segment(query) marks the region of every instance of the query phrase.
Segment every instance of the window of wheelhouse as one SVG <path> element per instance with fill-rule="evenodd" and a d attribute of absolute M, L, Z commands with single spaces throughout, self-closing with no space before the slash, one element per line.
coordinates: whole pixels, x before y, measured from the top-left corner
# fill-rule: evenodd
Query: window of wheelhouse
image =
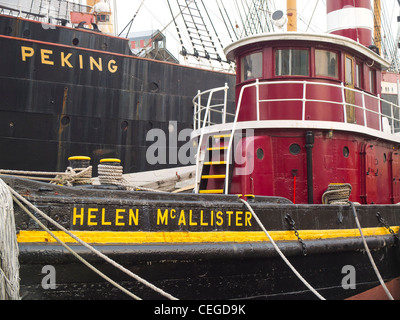
<path fill-rule="evenodd" d="M 369 72 L 370 89 L 370 92 L 373 93 L 377 93 L 376 88 L 376 70 L 374 69 L 370 69 Z"/>
<path fill-rule="evenodd" d="M 358 62 L 356 62 L 356 66 L 355 83 L 355 87 L 362 89 L 363 85 L 362 83 L 363 75 L 363 67 L 362 63 Z"/>
<path fill-rule="evenodd" d="M 275 51 L 275 76 L 309 76 L 309 51 L 305 49 L 279 49 Z"/>
<path fill-rule="evenodd" d="M 241 58 L 241 82 L 262 77 L 263 73 L 262 52 L 256 52 L 258 53 L 253 53 L 245 56 Z"/>
<path fill-rule="evenodd" d="M 329 77 L 334 78 L 338 78 L 338 53 L 325 50 L 321 50 L 317 49 L 315 51 L 315 72 L 317 76 Z"/>
<path fill-rule="evenodd" d="M 354 83 L 354 74 L 353 72 L 354 58 L 346 55 L 345 60 L 345 81 L 347 86 L 351 86 L 353 89 Z"/>

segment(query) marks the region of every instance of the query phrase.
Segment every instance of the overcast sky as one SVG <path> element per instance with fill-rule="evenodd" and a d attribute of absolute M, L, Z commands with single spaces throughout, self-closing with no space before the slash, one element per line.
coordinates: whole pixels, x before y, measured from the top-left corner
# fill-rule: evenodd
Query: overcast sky
<path fill-rule="evenodd" d="M 169 27 L 164 32 L 167 37 L 167 47 L 174 55 L 178 55 L 181 48 L 178 35 L 166 0 L 145 0 L 143 5 L 135 18 L 131 31 L 162 30 L 166 25 L 170 23 Z M 302 31 L 322 33 L 326 32 L 326 0 L 297 0 L 298 12 L 298 30 Z M 116 0 L 118 17 L 118 30 L 121 31 L 134 16 L 141 4 L 143 0 Z M 229 35 L 222 20 L 215 0 L 202 0 L 208 9 L 222 43 L 225 46 L 231 42 Z M 399 8 L 396 0 L 385 0 L 381 2 L 388 16 L 384 18 L 396 21 L 399 14 Z M 243 0 L 222 0 L 233 19 L 239 20 L 237 13 L 237 4 Z M 271 11 L 280 10 L 286 11 L 286 0 L 269 0 Z M 179 12 L 176 0 L 169 0 L 175 15 Z M 180 24 L 180 29 L 183 35 L 185 30 L 181 18 L 176 19 Z M 395 22 L 392 28 L 395 37 L 397 33 L 397 25 Z M 197 2 L 201 7 L 201 1 Z M 311 24 L 309 22 L 312 17 Z M 123 36 L 127 36 L 124 32 Z"/>

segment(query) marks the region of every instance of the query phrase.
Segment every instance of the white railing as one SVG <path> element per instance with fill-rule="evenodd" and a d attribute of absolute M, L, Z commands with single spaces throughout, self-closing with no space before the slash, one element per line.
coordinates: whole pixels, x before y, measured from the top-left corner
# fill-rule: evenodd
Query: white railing
<path fill-rule="evenodd" d="M 257 80 L 255 82 L 242 87 L 239 96 L 235 114 L 227 113 L 227 96 L 228 86 L 217 88 L 198 93 L 193 100 L 194 108 L 194 130 L 218 124 L 233 123 L 237 121 L 242 106 L 242 102 L 245 91 L 250 88 L 256 88 L 256 118 L 245 121 L 276 120 L 281 119 L 261 119 L 260 112 L 263 104 L 274 102 L 302 102 L 302 117 L 289 120 L 298 120 L 307 121 L 306 116 L 307 103 L 322 103 L 327 106 L 331 105 L 334 109 L 340 104 L 343 114 L 343 123 L 347 123 L 347 108 L 352 106 L 356 110 L 362 110 L 362 118 L 357 120 L 362 120 L 363 126 L 372 128 L 368 122 L 368 115 L 375 115 L 379 120 L 379 131 L 388 133 L 387 122 L 390 126 L 390 132 L 393 134 L 400 130 L 400 106 L 382 99 L 379 95 L 375 96 L 360 90 L 354 89 L 347 87 L 342 83 L 340 85 L 321 82 L 293 81 L 277 81 L 261 82 Z M 264 86 L 287 85 L 290 84 L 300 84 L 303 88 L 301 96 L 294 98 L 260 99 L 260 92 Z M 335 101 L 323 99 L 307 99 L 307 92 L 311 86 L 320 86 L 340 89 L 341 97 Z M 346 92 L 352 92 L 359 97 L 362 103 L 357 104 L 346 101 Z M 212 104 L 214 94 L 221 91 L 224 91 L 225 102 L 218 104 Z M 386 114 L 382 113 L 382 104 L 386 104 L 390 109 L 390 114 Z M 210 120 L 219 118 L 211 116 L 217 113 L 221 115 L 221 122 L 212 121 Z M 207 96 L 207 105 L 202 105 L 202 100 L 204 101 Z M 282 96 L 287 94 L 283 91 Z M 319 122 L 324 120 L 315 119 Z"/>
<path fill-rule="evenodd" d="M 214 113 L 221 115 L 221 123 L 226 123 L 227 116 L 233 117 L 236 115 L 227 112 L 227 96 L 229 88 L 226 83 L 224 87 L 211 89 L 203 92 L 198 91 L 198 94 L 194 97 L 193 101 L 194 109 L 194 130 L 200 129 L 204 124 L 213 125 L 218 123 L 211 122 L 211 114 Z M 220 92 L 223 91 L 224 95 L 223 99 L 223 103 L 215 103 L 214 100 L 222 100 L 220 99 L 215 99 L 214 94 Z M 202 103 L 203 98 L 207 100 L 207 104 L 203 107 Z M 204 112 L 204 118 L 201 117 Z"/>
<path fill-rule="evenodd" d="M 245 85 L 241 88 L 238 100 L 235 114 L 227 113 L 227 98 L 228 86 L 213 89 L 198 93 L 193 100 L 194 106 L 194 131 L 201 129 L 196 162 L 196 172 L 199 177 L 200 161 L 204 158 L 204 154 L 201 153 L 205 129 L 211 126 L 221 124 L 233 124 L 229 129 L 231 135 L 227 151 L 228 157 L 231 157 L 233 140 L 243 102 L 244 92 L 250 88 L 255 88 L 256 104 L 256 118 L 245 121 L 257 121 L 282 120 L 277 118 L 271 119 L 262 119 L 260 113 L 263 104 L 277 102 L 301 102 L 301 119 L 290 119 L 290 120 L 313 121 L 306 119 L 306 109 L 308 103 L 319 103 L 336 108 L 341 107 L 343 114 L 343 123 L 347 123 L 347 109 L 354 106 L 354 110 L 362 110 L 361 114 L 363 126 L 393 135 L 400 131 L 400 106 L 382 99 L 379 95 L 375 96 L 360 90 L 347 87 L 342 83 L 340 85 L 321 82 L 293 81 L 277 81 L 261 82 L 257 80 L 253 83 Z M 260 99 L 260 89 L 265 86 L 283 85 L 298 84 L 302 85 L 302 94 L 299 98 Z M 307 90 L 312 86 L 322 86 L 340 89 L 340 97 L 337 101 L 317 99 L 307 99 Z M 361 102 L 360 104 L 352 103 L 346 100 L 346 95 L 349 91 L 354 93 L 354 101 L 356 94 Z M 213 103 L 213 95 L 224 90 L 224 103 Z M 229 164 L 232 159 L 227 159 L 225 185 L 225 193 L 228 193 L 229 175 Z M 379 125 L 379 129 L 375 128 L 369 123 L 368 119 L 371 114 L 377 118 Z M 390 114 L 382 114 L 383 103 L 390 107 Z M 212 117 L 212 113 L 221 115 L 221 123 L 210 121 L 218 117 Z M 201 179 L 197 178 L 196 189 L 198 193 L 198 184 Z M 201 102 L 207 98 L 207 103 L 204 107 Z M 356 113 L 358 119 L 361 115 Z M 330 121 L 328 120 L 317 120 L 318 121 Z M 286 95 L 285 91 L 281 95 Z M 358 125 L 353 122 L 352 125 Z M 231 118 L 230 122 L 227 117 Z"/>

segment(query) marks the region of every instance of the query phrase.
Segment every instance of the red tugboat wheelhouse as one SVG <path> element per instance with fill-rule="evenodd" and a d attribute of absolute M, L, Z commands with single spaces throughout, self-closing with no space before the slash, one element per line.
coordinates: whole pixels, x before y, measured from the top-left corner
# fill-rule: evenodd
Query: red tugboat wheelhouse
<path fill-rule="evenodd" d="M 227 57 L 237 62 L 236 115 L 223 113 L 218 123 L 213 125 L 203 121 L 204 112 L 213 117 L 213 106 L 197 113 L 197 124 L 194 136 L 200 136 L 200 144 L 202 148 L 209 145 L 208 137 L 219 136 L 213 143 L 213 148 L 225 148 L 234 158 L 243 160 L 230 165 L 233 161 L 217 162 L 218 153 L 214 151 L 214 160 L 203 163 L 202 158 L 198 157 L 199 173 L 197 182 L 199 193 L 216 193 L 276 196 L 285 197 L 297 203 L 321 204 L 324 200 L 324 194 L 330 184 L 350 184 L 352 189 L 350 200 L 364 204 L 390 204 L 400 202 L 400 158 L 399 154 L 400 130 L 399 106 L 381 99 L 381 72 L 389 67 L 389 63 L 365 45 L 371 45 L 371 30 L 369 30 L 368 42 L 364 44 L 349 38 L 333 34 L 280 33 L 258 35 L 237 41 L 226 48 Z M 353 13 L 364 12 L 367 8 L 350 8 L 328 13 L 328 19 L 335 19 L 334 15 L 344 15 L 343 10 L 349 10 Z M 245 136 L 235 146 L 233 136 L 248 130 L 255 134 Z M 328 12 L 333 9 L 341 1 L 328 1 Z M 354 35 L 365 34 L 366 30 L 354 31 Z M 199 111 L 199 96 L 194 101 Z M 340 30 L 342 34 L 348 35 L 350 30 Z"/>

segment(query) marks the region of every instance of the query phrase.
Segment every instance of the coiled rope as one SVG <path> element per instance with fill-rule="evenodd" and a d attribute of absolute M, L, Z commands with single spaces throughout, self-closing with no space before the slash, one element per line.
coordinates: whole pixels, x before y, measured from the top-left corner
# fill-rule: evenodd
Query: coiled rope
<path fill-rule="evenodd" d="M 110 165 L 99 164 L 98 167 L 99 180 L 102 185 L 118 185 L 122 186 L 129 185 L 129 184 L 123 177 L 123 168 L 122 166 Z"/>
<path fill-rule="evenodd" d="M 331 183 L 333 184 L 329 184 L 327 191 L 326 190 L 322 197 L 322 204 L 347 205 L 349 200 L 349 199 L 352 189 L 352 188 L 351 184 L 343 183 Z"/>
<path fill-rule="evenodd" d="M 7 185 L 0 178 L 0 300 L 20 300 L 19 291 L 19 265 L 18 256 L 19 252 L 16 234 L 12 197 Z"/>
<path fill-rule="evenodd" d="M 81 257 L 57 237 L 34 216 L 22 203 L 22 202 L 56 227 L 64 232 L 72 238 L 98 256 L 103 259 L 129 276 L 143 284 L 161 295 L 171 300 L 178 300 L 178 299 L 140 277 L 108 257 L 90 245 L 80 239 L 72 233 L 56 222 L 20 195 L 10 187 L 9 188 L 15 202 L 36 222 L 59 243 L 78 259 L 102 277 L 121 290 L 130 296 L 135 299 L 141 299 L 113 281 Z"/>
<path fill-rule="evenodd" d="M 250 211 L 258 224 L 267 236 L 270 241 L 277 252 L 287 265 L 303 283 L 307 288 L 321 300 L 327 300 L 315 290 L 300 274 L 289 261 L 282 252 L 279 248 L 262 223 L 248 202 L 241 198 L 239 198 L 241 202 L 243 202 Z"/>

